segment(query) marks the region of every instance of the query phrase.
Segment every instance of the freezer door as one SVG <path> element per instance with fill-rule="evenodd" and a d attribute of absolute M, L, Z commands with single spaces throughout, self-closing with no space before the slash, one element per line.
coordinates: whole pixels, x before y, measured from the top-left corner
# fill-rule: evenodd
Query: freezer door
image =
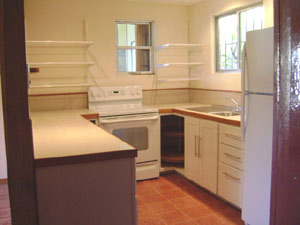
<path fill-rule="evenodd" d="M 245 74 L 245 87 L 246 91 L 254 92 L 269 93 L 273 93 L 273 78 L 274 74 L 273 63 L 274 58 L 273 43 L 273 28 L 269 28 L 263 30 L 248 32 L 246 38 L 246 62 L 242 62 L 247 64 Z"/>
<path fill-rule="evenodd" d="M 269 224 L 270 208 L 271 173 L 272 159 L 272 144 L 273 110 L 273 96 L 253 95 L 247 95 L 247 99 L 249 106 L 247 116 L 248 114 L 248 123 L 245 132 L 245 153 L 244 176 L 243 196 L 242 217 L 245 222 L 251 225 L 265 225 Z"/>

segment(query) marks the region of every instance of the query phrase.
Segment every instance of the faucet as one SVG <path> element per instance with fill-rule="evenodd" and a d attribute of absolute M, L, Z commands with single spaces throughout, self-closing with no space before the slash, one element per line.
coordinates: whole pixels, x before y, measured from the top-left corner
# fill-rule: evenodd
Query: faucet
<path fill-rule="evenodd" d="M 235 104 L 234 111 L 239 112 L 241 111 L 241 106 L 239 104 L 234 98 L 230 97 L 226 97 L 225 99 L 229 99 L 230 100 Z"/>

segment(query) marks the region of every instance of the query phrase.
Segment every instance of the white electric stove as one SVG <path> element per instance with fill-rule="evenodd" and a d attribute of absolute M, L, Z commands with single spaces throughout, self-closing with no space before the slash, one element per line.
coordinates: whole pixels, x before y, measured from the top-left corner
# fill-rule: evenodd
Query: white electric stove
<path fill-rule="evenodd" d="M 159 177 L 160 161 L 160 117 L 157 109 L 146 107 L 142 105 L 142 90 L 140 86 L 120 86 L 116 87 L 90 87 L 88 93 L 88 99 L 89 109 L 99 113 L 99 126 L 133 146 L 138 150 L 138 155 L 136 159 L 136 174 L 137 180 L 141 180 Z"/>

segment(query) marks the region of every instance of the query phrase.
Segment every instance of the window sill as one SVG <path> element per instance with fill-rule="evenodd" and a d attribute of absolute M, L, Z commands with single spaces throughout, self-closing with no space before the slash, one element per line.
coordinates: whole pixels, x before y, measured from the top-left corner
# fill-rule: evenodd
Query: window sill
<path fill-rule="evenodd" d="M 136 75 L 140 76 L 145 75 L 155 75 L 155 73 L 127 73 L 130 75 Z"/>
<path fill-rule="evenodd" d="M 215 73 L 213 74 L 220 75 L 241 75 L 241 70 L 232 70 L 230 71 L 215 71 Z"/>

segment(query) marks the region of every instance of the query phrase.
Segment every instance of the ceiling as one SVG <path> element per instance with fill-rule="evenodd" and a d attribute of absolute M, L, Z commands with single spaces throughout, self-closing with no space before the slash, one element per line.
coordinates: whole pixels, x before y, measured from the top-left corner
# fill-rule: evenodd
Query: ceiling
<path fill-rule="evenodd" d="M 136 2 L 140 2 L 155 3 L 168 4 L 185 5 L 192 5 L 202 1 L 205 1 L 203 0 L 130 0 L 128 1 Z"/>

